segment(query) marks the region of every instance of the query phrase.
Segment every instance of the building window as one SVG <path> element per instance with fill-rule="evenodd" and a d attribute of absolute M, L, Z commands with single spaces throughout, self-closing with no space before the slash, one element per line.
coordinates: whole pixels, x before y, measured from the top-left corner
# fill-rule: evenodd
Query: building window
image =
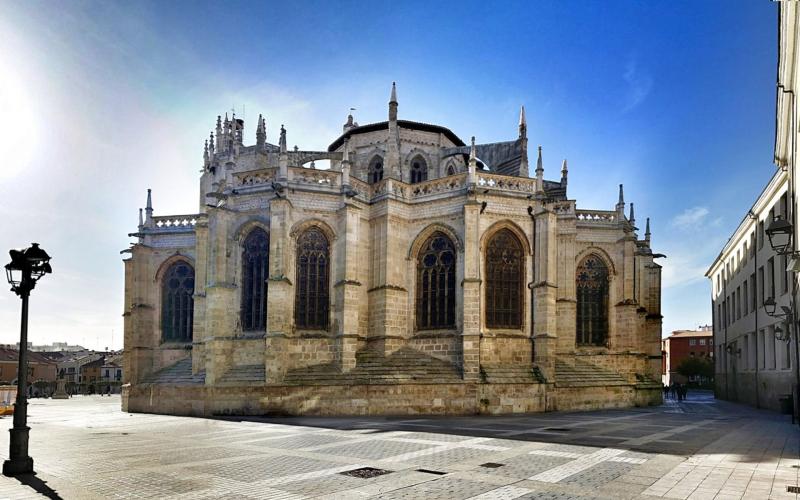
<path fill-rule="evenodd" d="M 269 236 L 263 229 L 257 228 L 250 232 L 244 242 L 242 254 L 242 271 L 241 322 L 243 331 L 264 331 L 266 326 L 266 308 L 269 250 Z"/>
<path fill-rule="evenodd" d="M 742 300 L 743 308 L 743 313 L 745 317 L 748 313 L 748 307 L 749 303 L 748 298 L 748 284 L 747 280 L 745 280 L 742 285 L 742 290 L 743 296 Z"/>
<path fill-rule="evenodd" d="M 763 305 L 764 299 L 765 299 L 764 292 L 764 266 L 760 266 L 758 272 L 758 294 L 760 299 L 759 306 Z"/>
<path fill-rule="evenodd" d="M 455 248 L 451 240 L 444 233 L 436 232 L 429 237 L 422 247 L 417 259 L 417 293 L 416 306 L 417 328 L 421 330 L 426 329 L 451 328 L 455 326 L 456 260 Z"/>
<path fill-rule="evenodd" d="M 455 167 L 452 164 L 447 167 L 446 175 L 448 176 L 455 175 L 456 171 Z"/>
<path fill-rule="evenodd" d="M 377 156 L 369 163 L 368 176 L 368 183 L 373 184 L 380 182 L 383 178 L 384 172 L 383 159 Z"/>
<path fill-rule="evenodd" d="M 699 339 L 699 345 L 706 345 L 706 339 Z"/>
<path fill-rule="evenodd" d="M 697 344 L 697 340 L 695 339 L 689 339 L 689 345 L 691 346 L 695 346 Z"/>
<path fill-rule="evenodd" d="M 752 273 L 750 277 L 751 302 L 751 308 L 750 306 L 751 311 L 755 311 L 757 308 L 757 299 L 756 278 L 756 274 Z"/>
<path fill-rule="evenodd" d="M 412 162 L 411 169 L 411 183 L 417 183 L 422 182 L 427 180 L 428 175 L 426 162 L 421 157 L 417 156 Z"/>
<path fill-rule="evenodd" d="M 776 292 L 775 283 L 774 261 L 774 257 L 771 257 L 767 263 L 767 269 L 768 277 L 767 275 L 768 283 L 769 297 L 776 297 L 775 292 Z"/>
<path fill-rule="evenodd" d="M 192 341 L 193 311 L 194 270 L 186 261 L 179 261 L 174 263 L 169 267 L 162 280 L 162 334 L 164 342 L 179 342 Z"/>
<path fill-rule="evenodd" d="M 577 269 L 576 276 L 577 313 L 576 342 L 580 345 L 606 345 L 608 330 L 609 284 L 609 274 L 606 266 L 602 259 L 595 255 L 588 255 L 580 264 Z"/>
<path fill-rule="evenodd" d="M 788 265 L 786 255 L 780 255 L 780 276 L 781 290 L 782 294 L 788 293 L 788 288 L 789 278 L 787 269 Z"/>
<path fill-rule="evenodd" d="M 487 245 L 486 256 L 486 326 L 490 328 L 501 328 L 518 329 L 522 327 L 522 301 L 524 273 L 523 266 L 523 248 L 517 237 L 509 229 L 502 229 L 492 236 Z"/>
<path fill-rule="evenodd" d="M 758 228 L 758 248 L 759 250 L 763 247 L 765 235 L 764 225 L 764 221 L 759 221 Z"/>
<path fill-rule="evenodd" d="M 302 233 L 297 241 L 297 264 L 295 310 L 295 323 L 298 328 L 327 330 L 329 315 L 329 243 L 327 238 L 318 227 L 311 227 Z"/>

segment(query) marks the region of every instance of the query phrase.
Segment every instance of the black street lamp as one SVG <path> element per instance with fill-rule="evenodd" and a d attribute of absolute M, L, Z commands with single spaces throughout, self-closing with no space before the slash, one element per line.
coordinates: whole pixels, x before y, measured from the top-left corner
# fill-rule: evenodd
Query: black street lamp
<path fill-rule="evenodd" d="M 28 310 L 28 298 L 37 281 L 45 274 L 51 273 L 50 256 L 36 243 L 32 243 L 30 247 L 22 250 L 10 250 L 11 262 L 5 266 L 8 281 L 12 286 L 11 290 L 17 294 L 22 301 L 21 326 L 17 382 L 17 399 L 14 407 L 13 428 L 9 430 L 10 434 L 10 446 L 9 459 L 3 463 L 3 475 L 11 476 L 33 472 L 33 460 L 28 454 L 29 430 L 27 426 L 27 336 Z"/>
<path fill-rule="evenodd" d="M 793 254 L 792 247 L 793 226 L 788 220 L 776 216 L 765 231 L 769 239 L 771 246 L 776 253 L 780 255 Z"/>

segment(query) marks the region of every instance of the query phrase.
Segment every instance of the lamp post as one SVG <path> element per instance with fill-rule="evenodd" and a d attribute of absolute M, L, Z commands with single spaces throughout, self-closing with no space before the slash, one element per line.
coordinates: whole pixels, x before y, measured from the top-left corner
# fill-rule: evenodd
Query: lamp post
<path fill-rule="evenodd" d="M 797 282 L 795 278 L 792 289 L 792 299 L 789 307 L 781 305 L 782 313 L 776 313 L 776 304 L 773 297 L 767 298 L 764 302 L 765 311 L 769 315 L 775 317 L 786 318 L 788 327 L 785 336 L 787 341 L 794 332 L 795 360 L 795 386 L 793 392 L 793 421 L 796 415 L 800 424 L 800 339 L 798 339 L 798 325 L 795 323 L 797 319 L 795 312 L 795 295 Z M 765 231 L 769 239 L 771 248 L 778 254 L 790 257 L 787 270 L 791 270 L 795 273 L 799 272 L 798 265 L 798 252 L 794 251 L 793 238 L 794 228 L 791 222 L 780 216 L 773 219 Z"/>
<path fill-rule="evenodd" d="M 3 475 L 11 476 L 33 472 L 33 460 L 28 454 L 29 430 L 27 426 L 27 334 L 28 312 L 28 298 L 37 281 L 45 274 L 52 272 L 49 255 L 34 242 L 30 247 L 22 250 L 10 250 L 11 262 L 5 266 L 8 282 L 12 286 L 11 290 L 21 298 L 22 302 L 20 342 L 17 378 L 17 397 L 14 409 L 13 422 L 13 428 L 9 430 L 10 434 L 10 444 L 9 459 L 3 463 Z"/>

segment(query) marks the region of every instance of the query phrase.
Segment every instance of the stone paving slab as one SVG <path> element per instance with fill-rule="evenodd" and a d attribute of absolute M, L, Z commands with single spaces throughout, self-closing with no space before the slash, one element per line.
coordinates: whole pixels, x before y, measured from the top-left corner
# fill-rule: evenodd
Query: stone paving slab
<path fill-rule="evenodd" d="M 290 500 L 323 499 L 610 499 L 798 499 L 785 488 L 800 481 L 800 432 L 783 416 L 698 396 L 685 404 L 673 402 L 658 408 L 505 416 L 386 418 L 239 418 L 209 419 L 121 413 L 118 397 L 89 396 L 57 401 L 36 399 L 30 402 L 31 450 L 38 475 L 21 481 L 0 476 L 0 498 L 40 498 L 93 499 L 120 498 L 213 499 L 221 498 Z M 388 473 L 367 479 L 341 474 L 363 466 L 384 469 Z M 0 431 L 0 455 L 8 448 L 8 433 Z M 0 418 L 0 427 L 10 428 L 11 418 Z"/>

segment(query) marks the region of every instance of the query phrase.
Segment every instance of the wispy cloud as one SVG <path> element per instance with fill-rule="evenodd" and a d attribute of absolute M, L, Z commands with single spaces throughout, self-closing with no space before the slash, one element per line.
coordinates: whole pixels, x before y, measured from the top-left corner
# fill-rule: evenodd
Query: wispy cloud
<path fill-rule="evenodd" d="M 653 84 L 653 78 L 645 71 L 640 68 L 635 58 L 631 58 L 627 64 L 622 77 L 628 86 L 625 98 L 625 104 L 622 110 L 623 113 L 628 112 L 643 102 L 652 90 Z"/>
<path fill-rule="evenodd" d="M 710 212 L 708 208 L 703 206 L 697 206 L 686 209 L 671 220 L 671 226 L 678 229 L 695 229 L 701 227 L 706 220 Z"/>

